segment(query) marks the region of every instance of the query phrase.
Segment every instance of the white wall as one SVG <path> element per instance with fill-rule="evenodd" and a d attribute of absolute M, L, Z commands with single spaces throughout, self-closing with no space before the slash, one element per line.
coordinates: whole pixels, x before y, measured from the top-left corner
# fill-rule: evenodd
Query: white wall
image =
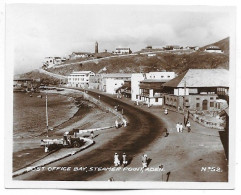
<path fill-rule="evenodd" d="M 124 84 L 124 80 L 119 80 L 110 78 L 106 78 L 106 93 L 112 94 L 116 94 L 115 90 L 116 90 Z"/>
<path fill-rule="evenodd" d="M 189 87 L 188 89 L 187 87 L 185 91 L 184 88 L 176 88 L 178 89 L 174 89 L 174 95 L 180 96 L 185 95 L 189 95 Z M 185 94 L 185 92 L 186 92 L 186 93 Z"/>
<path fill-rule="evenodd" d="M 132 101 L 136 101 L 137 99 L 136 100 L 136 95 L 137 95 L 141 94 L 139 92 L 139 88 L 140 90 L 139 85 L 140 81 L 144 80 L 145 78 L 143 74 L 141 73 L 135 73 L 137 74 L 132 74 L 131 79 L 131 99 Z"/>

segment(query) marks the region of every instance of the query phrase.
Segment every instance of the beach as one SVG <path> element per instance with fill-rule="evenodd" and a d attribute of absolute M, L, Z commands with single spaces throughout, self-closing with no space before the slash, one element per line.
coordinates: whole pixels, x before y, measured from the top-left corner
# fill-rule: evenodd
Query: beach
<path fill-rule="evenodd" d="M 44 148 L 40 146 L 40 140 L 46 138 L 46 97 L 46 92 L 33 94 L 31 98 L 28 93 L 14 93 L 14 101 L 13 118 L 14 122 L 13 127 L 13 172 L 44 157 L 49 154 L 44 152 Z M 112 125 L 115 116 L 112 114 L 101 110 L 95 105 L 87 100 L 84 100 L 80 92 L 65 89 L 64 91 L 49 90 L 47 95 L 48 97 L 48 109 L 49 129 L 54 129 L 49 132 L 49 138 L 61 138 L 64 132 L 72 130 L 74 128 L 86 129 L 91 128 L 96 128 L 104 126 Z M 36 97 L 42 94 L 42 98 Z"/>

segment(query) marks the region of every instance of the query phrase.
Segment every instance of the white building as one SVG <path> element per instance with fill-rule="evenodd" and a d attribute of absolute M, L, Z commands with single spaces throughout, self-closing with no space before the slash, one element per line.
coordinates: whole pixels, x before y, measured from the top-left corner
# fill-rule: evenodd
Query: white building
<path fill-rule="evenodd" d="M 124 81 L 132 80 L 131 79 L 131 74 L 125 73 L 114 73 L 112 74 L 102 74 L 101 76 L 99 88 L 101 91 L 105 91 L 107 93 L 112 94 L 116 94 L 116 90 L 120 88 L 124 83 Z"/>
<path fill-rule="evenodd" d="M 120 55 L 127 54 L 131 54 L 132 52 L 130 48 L 116 48 L 115 52 L 113 53 L 116 54 L 122 54 Z"/>
<path fill-rule="evenodd" d="M 205 52 L 212 53 L 223 53 L 223 52 L 219 47 L 215 46 L 211 46 L 207 48 L 206 47 Z"/>
<path fill-rule="evenodd" d="M 53 67 L 55 65 L 61 64 L 62 63 L 66 61 L 66 58 L 56 57 L 45 57 L 43 63 L 43 68 L 45 68 L 45 69 Z"/>
<path fill-rule="evenodd" d="M 162 84 L 175 78 L 175 73 L 173 72 L 150 72 L 148 73 L 142 73 L 132 74 L 131 81 L 131 97 L 132 101 L 137 101 L 152 105 L 161 105 L 163 104 L 161 92 Z"/>
<path fill-rule="evenodd" d="M 90 77 L 95 76 L 95 73 L 94 73 L 90 71 L 78 71 L 80 72 L 75 72 L 71 73 L 68 77 L 68 86 L 71 87 L 79 87 L 83 88 L 85 87 L 89 87 L 89 83 Z"/>

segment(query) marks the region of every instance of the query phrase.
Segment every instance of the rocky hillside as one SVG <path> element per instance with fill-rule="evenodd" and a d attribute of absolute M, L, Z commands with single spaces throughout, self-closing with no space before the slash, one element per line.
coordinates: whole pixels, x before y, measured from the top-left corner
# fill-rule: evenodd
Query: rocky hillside
<path fill-rule="evenodd" d="M 150 57 L 144 54 L 140 54 L 125 56 L 109 57 L 105 58 L 104 56 L 100 58 L 94 60 L 86 61 L 80 61 L 76 60 L 73 64 L 68 65 L 58 66 L 48 69 L 49 72 L 62 75 L 68 75 L 72 72 L 75 71 L 90 70 L 96 73 L 132 73 L 141 72 L 160 71 L 164 70 L 169 71 L 173 71 L 178 74 L 179 74 L 191 68 L 222 68 L 229 69 L 229 37 L 218 42 L 202 47 L 199 51 L 193 52 L 182 52 L 178 51 L 162 52 L 156 52 L 156 56 Z M 224 52 L 223 54 L 213 53 L 207 53 L 203 50 L 210 45 L 214 45 L 220 47 Z M 38 77 L 39 73 L 35 72 L 26 73 L 25 76 Z M 45 77 L 49 78 L 49 74 L 48 76 L 39 75 L 39 77 Z"/>

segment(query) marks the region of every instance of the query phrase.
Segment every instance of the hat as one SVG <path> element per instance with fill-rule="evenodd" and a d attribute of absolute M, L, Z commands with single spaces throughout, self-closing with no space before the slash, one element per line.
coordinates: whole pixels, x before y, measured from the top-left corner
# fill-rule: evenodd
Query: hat
<path fill-rule="evenodd" d="M 117 153 L 114 154 L 117 155 Z"/>

